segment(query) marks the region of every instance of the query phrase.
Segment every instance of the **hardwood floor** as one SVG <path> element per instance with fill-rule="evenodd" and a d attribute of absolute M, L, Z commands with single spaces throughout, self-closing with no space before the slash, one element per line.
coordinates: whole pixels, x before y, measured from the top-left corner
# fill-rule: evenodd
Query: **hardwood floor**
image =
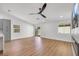
<path fill-rule="evenodd" d="M 73 55 L 71 47 L 71 43 L 69 43 L 61 41 L 53 40 L 44 38 L 36 37 L 31 37 L 33 38 L 28 38 L 15 40 L 8 42 L 6 42 L 4 48 L 5 46 L 4 55 L 7 56 L 72 56 Z"/>

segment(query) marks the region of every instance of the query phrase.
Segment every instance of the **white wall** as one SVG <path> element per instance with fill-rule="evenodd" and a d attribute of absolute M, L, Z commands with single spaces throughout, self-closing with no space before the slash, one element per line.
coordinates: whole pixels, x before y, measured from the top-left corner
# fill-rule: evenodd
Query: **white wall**
<path fill-rule="evenodd" d="M 48 38 L 53 39 L 64 41 L 68 41 L 71 42 L 72 41 L 70 35 L 71 34 L 62 34 L 58 33 L 58 27 L 59 21 L 54 21 L 46 23 L 42 25 L 41 26 L 41 36 L 44 37 Z"/>
<path fill-rule="evenodd" d="M 0 19 L 7 19 L 11 20 L 11 37 L 12 41 L 14 39 L 24 38 L 31 37 L 34 35 L 34 28 L 32 24 L 31 26 L 31 24 L 24 21 L 22 21 L 22 19 L 18 19 L 20 18 L 13 16 L 15 15 L 10 15 L 10 14 L 3 12 L 5 11 L 0 11 L 0 14 L 1 18 Z M 21 30 L 20 33 L 14 33 L 13 30 L 13 25 L 20 25 L 21 29 L 20 27 Z"/>
<path fill-rule="evenodd" d="M 34 29 L 33 26 L 27 23 L 20 21 L 22 20 L 14 16 L 9 15 L 9 14 L 4 13 L 0 12 L 5 16 L 2 18 L 6 18 L 11 20 L 11 27 L 12 31 L 11 32 L 12 36 L 11 34 L 12 40 L 15 39 L 27 37 L 33 36 L 34 35 L 33 30 Z M 53 21 L 51 22 L 50 22 L 43 24 L 39 27 L 41 27 L 41 35 L 42 37 L 46 37 L 52 39 L 60 40 L 65 41 L 71 41 L 71 39 L 70 34 L 59 34 L 57 29 L 58 25 L 58 22 L 60 21 Z M 13 26 L 12 28 L 13 24 L 20 24 L 21 26 L 21 32 L 19 33 L 13 33 Z"/>
<path fill-rule="evenodd" d="M 11 31 L 12 29 L 11 34 L 11 39 L 13 40 L 14 39 L 23 38 L 32 37 L 33 35 L 33 29 L 34 29 L 32 25 L 26 23 L 20 20 L 15 20 L 17 19 L 11 21 Z M 21 29 L 20 33 L 14 33 L 13 30 L 13 25 L 20 25 L 20 29 Z"/>

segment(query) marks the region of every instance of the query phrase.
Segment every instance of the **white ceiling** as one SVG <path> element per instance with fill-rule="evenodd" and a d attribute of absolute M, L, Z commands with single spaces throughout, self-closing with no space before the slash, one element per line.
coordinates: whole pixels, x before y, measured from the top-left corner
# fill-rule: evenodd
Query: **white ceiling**
<path fill-rule="evenodd" d="M 0 6 L 1 6 L 3 11 L 7 12 L 10 13 L 10 14 L 20 18 L 23 20 L 24 20 L 33 24 L 37 24 L 43 22 L 43 21 L 47 21 L 48 19 L 48 21 L 61 20 L 66 20 L 70 21 L 71 19 L 72 12 L 73 4 L 69 3 L 48 3 L 46 8 L 43 13 L 47 18 L 46 19 L 39 15 L 29 15 L 29 13 L 35 13 L 39 12 L 39 8 L 41 8 L 43 4 L 44 3 L 11 3 L 7 4 L 3 3 L 5 4 L 0 4 Z M 8 10 L 12 10 L 9 12 L 8 11 Z M 63 16 L 61 19 L 60 16 Z M 38 19 L 38 20 L 37 21 L 37 19 Z"/>

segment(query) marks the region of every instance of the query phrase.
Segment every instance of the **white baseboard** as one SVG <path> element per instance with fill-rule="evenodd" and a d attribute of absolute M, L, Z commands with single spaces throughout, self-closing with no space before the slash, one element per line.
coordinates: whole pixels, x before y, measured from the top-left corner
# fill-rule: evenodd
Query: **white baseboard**
<path fill-rule="evenodd" d="M 10 39 L 13 40 L 21 39 L 26 38 L 30 38 L 34 36 L 30 36 L 28 37 L 23 37 L 14 39 Z"/>
<path fill-rule="evenodd" d="M 55 39 L 56 40 L 68 42 L 74 42 L 72 41 L 68 40 L 70 41 L 61 39 L 60 40 L 56 38 L 52 38 L 43 36 L 40 37 L 51 39 L 54 40 Z"/>

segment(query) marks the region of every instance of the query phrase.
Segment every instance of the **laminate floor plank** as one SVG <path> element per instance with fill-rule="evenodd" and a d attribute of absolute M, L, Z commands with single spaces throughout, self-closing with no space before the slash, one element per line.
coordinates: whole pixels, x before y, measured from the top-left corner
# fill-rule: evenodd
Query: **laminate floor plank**
<path fill-rule="evenodd" d="M 50 39 L 37 37 L 30 37 L 32 38 L 27 38 L 14 40 L 7 42 L 6 41 L 4 48 L 5 46 L 4 55 L 7 56 L 73 56 L 71 45 L 71 43 L 62 41 L 58 41 L 54 39 Z"/>

